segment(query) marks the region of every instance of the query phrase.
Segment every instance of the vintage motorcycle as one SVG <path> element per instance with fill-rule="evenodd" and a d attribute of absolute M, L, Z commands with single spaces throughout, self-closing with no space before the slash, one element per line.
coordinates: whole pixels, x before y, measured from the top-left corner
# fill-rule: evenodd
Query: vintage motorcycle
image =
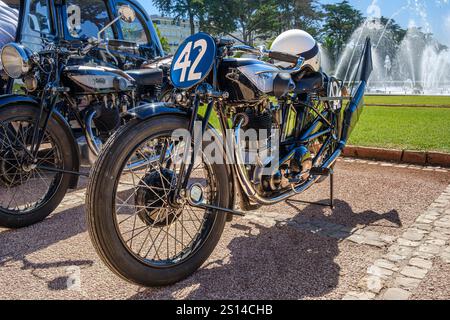
<path fill-rule="evenodd" d="M 115 68 L 81 62 L 93 50 L 101 46 L 117 45 L 117 40 L 102 40 L 102 36 L 105 31 L 120 20 L 131 24 L 136 18 L 135 11 L 129 6 L 121 6 L 119 10 L 119 16 L 113 20 L 100 31 L 97 39 L 91 37 L 87 44 L 75 46 L 63 40 L 47 43 L 43 51 L 34 52 L 19 43 L 10 43 L 2 49 L 2 62 L 5 72 L 13 79 L 22 79 L 26 95 L 11 94 L 0 96 L 0 226 L 12 228 L 24 227 L 40 221 L 50 214 L 60 203 L 69 188 L 76 188 L 80 172 L 80 152 L 87 154 L 83 157 L 93 163 L 102 146 L 113 132 L 126 122 L 127 111 L 146 101 L 155 101 L 158 97 L 156 92 L 163 83 L 163 71 L 159 68 L 151 68 L 125 71 Z M 74 128 L 73 121 L 78 129 Z"/>
<path fill-rule="evenodd" d="M 246 213 L 234 209 L 237 195 L 241 198 L 240 208 L 248 210 L 258 206 L 275 204 L 293 198 L 333 173 L 333 167 L 345 146 L 362 110 L 365 88 L 371 72 L 371 46 L 368 38 L 353 82 L 352 97 L 344 97 L 343 83 L 321 72 L 313 72 L 304 64 L 308 57 L 257 49 L 225 39 L 215 39 L 206 33 L 199 33 L 185 40 L 174 57 L 171 69 L 171 79 L 176 89 L 172 103 L 163 102 L 143 105 L 129 112 L 133 119 L 109 140 L 94 168 L 87 194 L 87 219 L 91 238 L 98 253 L 108 267 L 123 279 L 143 286 L 163 286 L 179 281 L 195 272 L 210 255 L 219 241 L 227 220 Z M 266 62 L 262 58 L 287 62 L 288 68 L 281 68 Z M 258 59 L 231 57 L 236 52 L 256 54 Z M 132 168 L 128 165 L 137 159 L 146 159 L 145 166 Z M 215 109 L 220 127 L 215 129 L 210 123 Z M 256 132 L 256 139 L 247 139 L 249 131 Z"/>

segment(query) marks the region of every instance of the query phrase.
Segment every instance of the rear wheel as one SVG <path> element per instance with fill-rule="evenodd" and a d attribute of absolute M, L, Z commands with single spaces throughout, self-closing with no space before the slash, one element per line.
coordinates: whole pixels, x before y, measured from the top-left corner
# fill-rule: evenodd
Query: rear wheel
<path fill-rule="evenodd" d="M 93 170 L 92 178 L 88 188 L 87 209 L 87 218 L 91 238 L 98 253 L 111 270 L 126 280 L 144 286 L 160 286 L 172 284 L 189 276 L 201 266 L 213 251 L 223 231 L 226 215 L 215 210 L 206 210 L 193 207 L 186 201 L 175 201 L 174 193 L 180 169 L 176 159 L 181 155 L 180 150 L 184 150 L 184 143 L 173 139 L 172 135 L 175 130 L 188 127 L 188 118 L 173 116 L 160 116 L 141 122 L 132 121 L 120 130 L 107 144 Z M 206 203 L 221 207 L 228 207 L 230 193 L 227 173 L 225 165 L 212 164 L 203 154 L 202 160 L 195 164 L 187 189 L 204 199 Z"/>
<path fill-rule="evenodd" d="M 42 142 L 35 161 L 31 160 L 25 149 L 29 150 L 38 113 L 38 109 L 30 106 L 15 106 L 0 108 L 0 226 L 10 228 L 19 228 L 31 225 L 44 219 L 60 204 L 69 186 L 70 179 L 69 175 L 46 170 L 45 168 L 70 170 L 73 166 L 70 144 L 64 131 L 55 119 L 51 118 L 47 130 L 39 133 L 43 136 Z"/>

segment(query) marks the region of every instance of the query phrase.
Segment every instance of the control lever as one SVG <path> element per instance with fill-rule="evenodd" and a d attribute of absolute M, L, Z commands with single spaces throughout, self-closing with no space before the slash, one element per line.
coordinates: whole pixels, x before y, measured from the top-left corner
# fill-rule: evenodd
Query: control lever
<path fill-rule="evenodd" d="M 256 73 L 257 75 L 269 73 L 276 73 L 280 74 L 282 73 L 287 74 L 291 74 L 295 73 L 300 72 L 305 60 L 303 57 L 298 57 L 296 63 L 295 67 L 291 69 L 283 69 L 271 70 L 267 70 L 261 71 Z M 269 55 L 270 57 L 270 52 Z"/>

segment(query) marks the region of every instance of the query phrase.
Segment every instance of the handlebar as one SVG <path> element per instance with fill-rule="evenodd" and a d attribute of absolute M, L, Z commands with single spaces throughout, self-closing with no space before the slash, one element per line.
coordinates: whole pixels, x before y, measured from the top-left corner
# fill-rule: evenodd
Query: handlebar
<path fill-rule="evenodd" d="M 292 63 L 293 64 L 297 64 L 300 58 L 296 55 L 280 52 L 277 51 L 263 50 L 246 45 L 238 45 L 232 46 L 232 43 L 229 48 L 231 52 L 235 51 L 239 51 L 248 53 L 256 55 L 261 57 L 262 56 L 266 56 L 272 59 L 284 62 Z"/>

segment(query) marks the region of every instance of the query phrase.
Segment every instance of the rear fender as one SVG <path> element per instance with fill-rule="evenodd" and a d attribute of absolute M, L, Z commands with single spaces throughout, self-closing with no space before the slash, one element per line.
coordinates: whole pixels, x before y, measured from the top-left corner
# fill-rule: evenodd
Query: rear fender
<path fill-rule="evenodd" d="M 69 141 L 73 156 L 73 168 L 68 169 L 71 171 L 79 172 L 80 168 L 80 156 L 78 147 L 74 136 L 69 124 L 65 118 L 57 110 L 53 110 L 53 117 L 64 130 L 67 137 Z M 0 96 L 0 109 L 8 107 L 28 105 L 38 109 L 40 106 L 40 102 L 33 97 L 29 96 L 13 94 L 6 95 Z M 72 189 L 76 188 L 78 184 L 79 176 L 77 175 L 72 175 L 69 187 Z"/>

